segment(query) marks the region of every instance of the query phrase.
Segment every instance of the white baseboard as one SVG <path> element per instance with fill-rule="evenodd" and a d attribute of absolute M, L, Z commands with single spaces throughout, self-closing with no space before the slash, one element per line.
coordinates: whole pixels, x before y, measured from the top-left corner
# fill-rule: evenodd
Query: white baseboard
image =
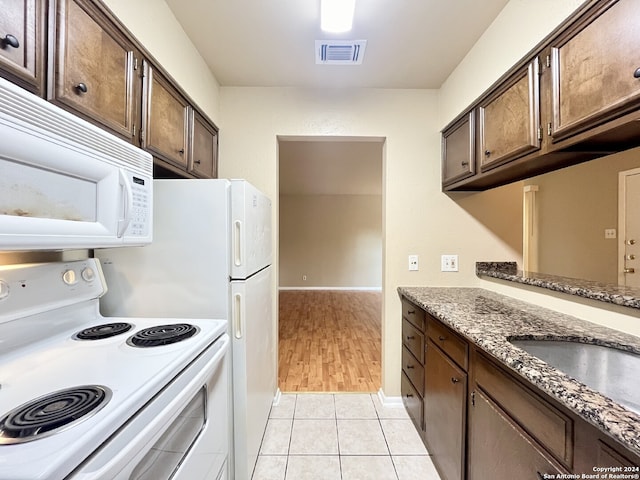
<path fill-rule="evenodd" d="M 279 287 L 278 289 L 283 291 L 288 290 L 323 290 L 327 291 L 331 290 L 350 291 L 382 291 L 382 287 L 333 287 L 329 286 L 323 287 L 311 287 L 295 286 L 293 287 Z"/>
<path fill-rule="evenodd" d="M 386 396 L 381 387 L 377 393 L 379 399 L 381 403 L 384 407 L 397 408 L 405 408 L 401 396 Z"/>

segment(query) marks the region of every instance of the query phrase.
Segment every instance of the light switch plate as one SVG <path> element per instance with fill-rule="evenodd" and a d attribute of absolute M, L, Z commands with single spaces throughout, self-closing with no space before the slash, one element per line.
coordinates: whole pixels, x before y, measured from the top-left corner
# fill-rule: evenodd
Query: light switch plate
<path fill-rule="evenodd" d="M 441 272 L 458 272 L 458 255 L 441 255 Z"/>
<path fill-rule="evenodd" d="M 408 267 L 409 271 L 418 271 L 419 269 L 419 264 L 418 255 L 409 255 L 408 258 Z"/>

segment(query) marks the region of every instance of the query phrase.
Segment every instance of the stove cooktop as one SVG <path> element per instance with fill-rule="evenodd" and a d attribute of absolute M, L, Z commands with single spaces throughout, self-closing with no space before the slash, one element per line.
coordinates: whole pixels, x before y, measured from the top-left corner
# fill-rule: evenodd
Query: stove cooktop
<path fill-rule="evenodd" d="M 0 302 L 0 338 L 3 342 L 0 352 L 0 428 L 10 427 L 11 433 L 0 433 L 0 439 L 15 436 L 22 439 L 14 443 L 0 440 L 0 478 L 23 479 L 53 479 L 64 478 L 141 408 L 152 408 L 151 399 L 227 330 L 227 320 L 147 318 L 105 318 L 100 315 L 98 299 L 92 298 L 22 317 L 10 312 L 3 317 L 3 307 Z M 148 330 L 167 332 L 169 325 L 189 326 L 193 333 L 180 341 L 148 348 L 139 348 L 128 343 L 128 339 Z M 32 437 L 30 421 L 35 417 L 46 417 L 53 422 L 40 427 L 46 434 Z M 78 418 L 67 423 L 58 420 L 57 414 L 70 406 L 79 406 Z M 87 412 L 85 402 L 92 403 L 100 397 L 99 408 Z M 79 338 L 95 334 L 102 338 L 89 341 Z M 79 295 L 86 297 L 87 293 L 78 287 Z M 79 388 L 82 393 L 67 395 Z M 17 422 L 19 432 L 12 430 Z"/>

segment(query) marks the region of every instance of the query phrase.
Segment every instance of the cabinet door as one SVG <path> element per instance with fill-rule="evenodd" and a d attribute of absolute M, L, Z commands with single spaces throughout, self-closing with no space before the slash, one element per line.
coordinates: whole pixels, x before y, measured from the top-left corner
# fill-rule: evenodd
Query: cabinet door
<path fill-rule="evenodd" d="M 191 148 L 189 157 L 190 169 L 196 176 L 204 178 L 217 178 L 217 159 L 218 139 L 217 132 L 205 118 L 191 107 L 192 116 L 191 127 Z"/>
<path fill-rule="evenodd" d="M 425 364 L 425 385 L 424 408 L 425 436 L 429 451 L 434 458 L 434 462 L 437 466 L 440 475 L 443 480 L 461 480 L 464 474 L 466 411 L 467 374 L 463 371 L 440 350 L 429 338 Z"/>
<path fill-rule="evenodd" d="M 459 180 L 469 177 L 475 173 L 475 110 L 471 112 L 442 133 L 442 181 L 443 185 L 447 185 Z"/>
<path fill-rule="evenodd" d="M 133 141 L 139 108 L 139 82 L 134 74 L 137 63 L 134 47 L 109 19 L 89 0 L 61 0 L 58 4 L 56 23 L 55 86 L 50 86 L 50 96 L 53 101 L 70 110 L 100 124 L 128 140 Z"/>
<path fill-rule="evenodd" d="M 552 475 L 559 473 L 569 473 L 557 466 L 537 449 L 516 424 L 511 421 L 480 389 L 473 391 L 469 415 L 468 460 L 467 480 L 503 479 L 512 478 L 530 479 L 545 478 L 545 474 L 549 474 L 549 478 L 556 478 Z"/>
<path fill-rule="evenodd" d="M 181 167 L 186 170 L 188 166 L 187 153 L 188 125 L 188 116 L 189 106 L 186 100 L 159 72 L 145 61 L 145 71 L 143 117 L 143 147 L 156 157 Z"/>
<path fill-rule="evenodd" d="M 0 0 L 0 75 L 41 96 L 44 92 L 44 61 L 46 57 L 44 28 L 45 22 L 45 2 L 38 0 Z"/>
<path fill-rule="evenodd" d="M 598 16 L 587 24 L 581 23 L 552 46 L 551 61 L 553 90 L 552 99 L 553 122 L 552 127 L 552 139 L 558 140 L 592 127 L 638 106 L 640 102 L 640 36 L 638 32 L 638 19 L 640 15 L 640 3 L 636 0 L 621 0 L 617 2 L 606 1 L 602 3 Z"/>
<path fill-rule="evenodd" d="M 540 133 L 539 68 L 539 62 L 537 56 L 528 66 L 515 74 L 501 86 L 499 90 L 478 106 L 479 118 L 479 155 L 481 170 L 484 171 L 538 150 L 541 144 Z"/>

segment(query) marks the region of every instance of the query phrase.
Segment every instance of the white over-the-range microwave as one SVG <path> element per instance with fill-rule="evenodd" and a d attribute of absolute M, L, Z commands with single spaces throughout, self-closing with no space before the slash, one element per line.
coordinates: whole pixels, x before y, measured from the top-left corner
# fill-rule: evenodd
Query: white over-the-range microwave
<path fill-rule="evenodd" d="M 0 251 L 81 249 L 148 244 L 152 241 L 153 161 L 151 155 L 119 138 L 0 78 Z"/>

